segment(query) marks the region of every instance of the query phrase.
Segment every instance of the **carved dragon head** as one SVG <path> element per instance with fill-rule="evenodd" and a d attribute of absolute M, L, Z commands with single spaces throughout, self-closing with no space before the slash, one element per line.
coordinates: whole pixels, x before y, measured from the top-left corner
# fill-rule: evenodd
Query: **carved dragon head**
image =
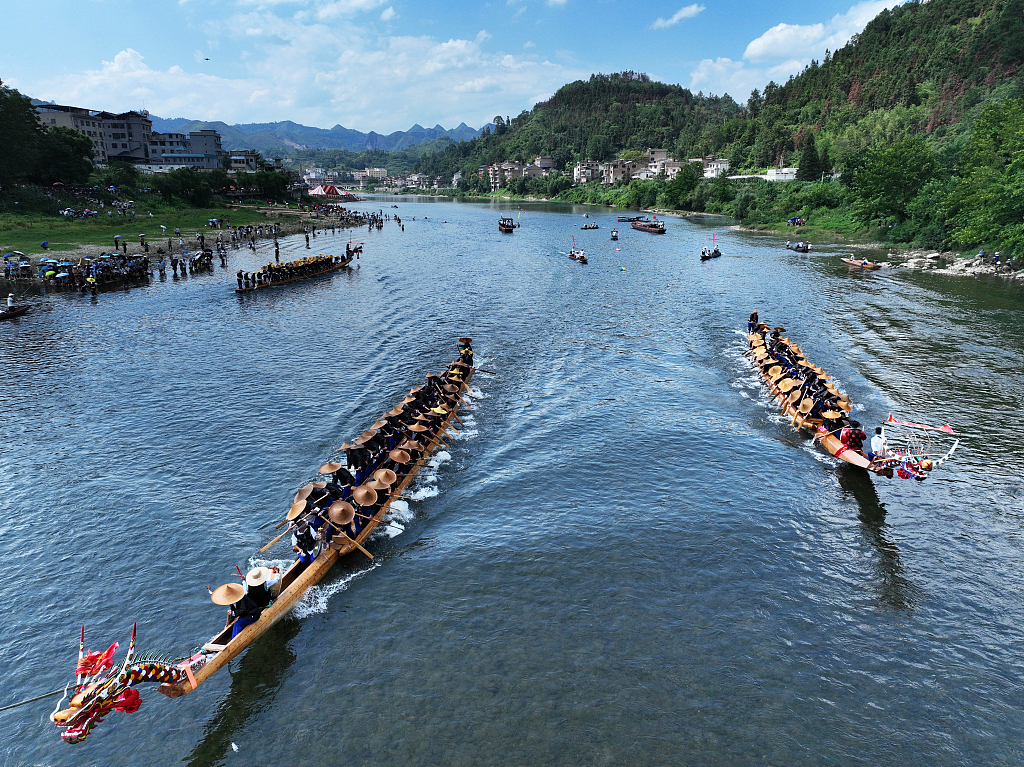
<path fill-rule="evenodd" d="M 115 642 L 104 652 L 85 652 L 84 627 L 81 632 L 78 664 L 74 689 L 67 708 L 59 708 L 67 695 L 67 690 L 50 716 L 51 721 L 62 730 L 61 736 L 66 743 L 80 743 L 113 709 L 133 714 L 141 704 L 139 694 L 132 686 L 140 682 L 178 682 L 186 673 L 171 656 L 153 653 L 137 656 L 135 652 L 136 626 L 133 626 L 128 652 L 120 665 L 114 666 L 113 657 L 119 645 Z"/>

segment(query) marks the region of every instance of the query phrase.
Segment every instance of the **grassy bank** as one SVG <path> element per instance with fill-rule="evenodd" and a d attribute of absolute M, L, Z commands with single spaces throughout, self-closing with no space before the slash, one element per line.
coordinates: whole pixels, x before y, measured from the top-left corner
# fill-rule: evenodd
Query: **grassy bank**
<path fill-rule="evenodd" d="M 79 245 L 114 245 L 114 235 L 120 234 L 133 248 L 139 241 L 138 234 L 145 233 L 149 242 L 155 245 L 165 238 L 161 233 L 160 224 L 167 227 L 168 236 L 172 236 L 176 227 L 181 229 L 182 236 L 187 240 L 196 233 L 208 228 L 208 220 L 212 218 L 227 219 L 234 225 L 255 225 L 272 221 L 280 221 L 284 227 L 286 222 L 299 220 L 298 211 L 264 207 L 260 210 L 247 206 L 225 206 L 205 208 L 180 207 L 155 202 L 138 205 L 135 216 L 106 215 L 109 209 L 102 210 L 94 219 L 67 219 L 39 213 L 18 214 L 8 213 L 0 214 L 0 248 L 5 253 L 18 250 L 30 255 L 44 253 L 40 243 L 47 240 L 51 251 L 75 250 Z"/>

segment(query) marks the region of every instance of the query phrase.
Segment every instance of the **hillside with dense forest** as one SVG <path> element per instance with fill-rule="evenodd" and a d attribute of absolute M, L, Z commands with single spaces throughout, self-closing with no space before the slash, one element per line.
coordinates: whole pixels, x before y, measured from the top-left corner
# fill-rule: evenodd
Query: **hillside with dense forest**
<path fill-rule="evenodd" d="M 679 159 L 711 155 L 729 158 L 731 174 L 750 173 L 774 166 L 800 166 L 799 183 L 782 184 L 699 179 L 699 174 L 685 173 L 674 181 L 636 181 L 603 189 L 594 184 L 566 190 L 564 181 L 513 179 L 514 192 L 628 206 L 652 206 L 727 213 L 755 224 L 773 225 L 799 214 L 823 231 L 854 234 L 931 247 L 1015 246 L 1014 224 L 1024 213 L 1024 124 L 1021 120 L 1024 91 L 1024 0 L 933 0 L 907 3 L 879 14 L 849 43 L 780 85 L 772 82 L 750 94 L 742 106 L 728 96 L 705 96 L 631 72 L 595 76 L 563 86 L 551 99 L 510 120 L 495 120 L 495 130 L 423 158 L 417 169 L 432 175 L 464 174 L 463 189 L 473 191 L 476 167 L 504 160 L 530 161 L 539 154 L 553 155 L 562 168 L 580 160 L 609 160 L 657 146 Z"/>

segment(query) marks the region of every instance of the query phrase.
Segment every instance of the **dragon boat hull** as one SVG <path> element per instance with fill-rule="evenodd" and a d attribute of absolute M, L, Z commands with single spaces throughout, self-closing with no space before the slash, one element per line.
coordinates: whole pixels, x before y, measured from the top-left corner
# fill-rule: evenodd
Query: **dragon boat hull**
<path fill-rule="evenodd" d="M 327 274 L 335 272 L 349 265 L 354 258 L 351 256 L 340 261 L 329 268 L 314 274 L 304 275 L 298 275 L 289 279 L 270 282 L 243 288 L 236 288 L 235 293 L 241 294 L 284 285 L 299 281 L 311 279 Z"/>
<path fill-rule="evenodd" d="M 822 420 L 800 412 L 797 406 L 799 401 L 791 401 L 788 395 L 775 383 L 771 381 L 763 367 L 755 364 L 760 379 L 769 392 L 772 401 L 779 400 L 781 413 L 790 418 L 791 424 L 799 429 L 811 432 L 814 440 L 818 442 L 833 456 L 847 463 L 883 476 L 892 476 L 892 470 L 877 466 L 865 455 L 859 451 L 851 449 L 840 440 L 837 436 L 826 429 Z M 752 351 L 755 347 L 751 340 L 749 346 Z"/>
<path fill-rule="evenodd" d="M 338 543 L 336 539 L 304 570 L 296 575 L 298 559 L 290 566 L 281 579 L 282 588 L 279 596 L 270 607 L 263 610 L 258 620 L 244 628 L 235 638 L 231 639 L 231 626 L 226 627 L 203 646 L 203 651 L 186 660 L 188 677 L 177 683 L 160 684 L 158 691 L 174 699 L 190 692 L 244 651 L 293 609 L 311 587 L 317 584 L 340 558 L 356 550 L 352 542 Z M 390 508 L 391 503 L 411 482 L 418 473 L 422 460 L 402 480 L 395 488 L 387 501 L 355 538 L 356 543 L 363 545 L 383 520 Z M 432 454 L 459 409 L 457 400 L 448 416 L 439 428 L 437 433 L 425 447 L 424 457 Z M 467 389 L 474 371 L 471 367 L 469 373 L 460 388 L 460 394 Z M 203 662 L 209 652 L 215 653 Z"/>

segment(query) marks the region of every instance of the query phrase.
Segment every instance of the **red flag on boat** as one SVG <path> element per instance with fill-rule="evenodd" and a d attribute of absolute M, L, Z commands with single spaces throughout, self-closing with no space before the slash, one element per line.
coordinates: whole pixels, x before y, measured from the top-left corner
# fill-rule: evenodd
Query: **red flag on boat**
<path fill-rule="evenodd" d="M 100 673 L 107 670 L 112 666 L 114 653 L 119 646 L 119 642 L 115 642 L 103 653 L 92 651 L 87 652 L 79 663 L 76 673 L 82 676 L 88 676 Z"/>

